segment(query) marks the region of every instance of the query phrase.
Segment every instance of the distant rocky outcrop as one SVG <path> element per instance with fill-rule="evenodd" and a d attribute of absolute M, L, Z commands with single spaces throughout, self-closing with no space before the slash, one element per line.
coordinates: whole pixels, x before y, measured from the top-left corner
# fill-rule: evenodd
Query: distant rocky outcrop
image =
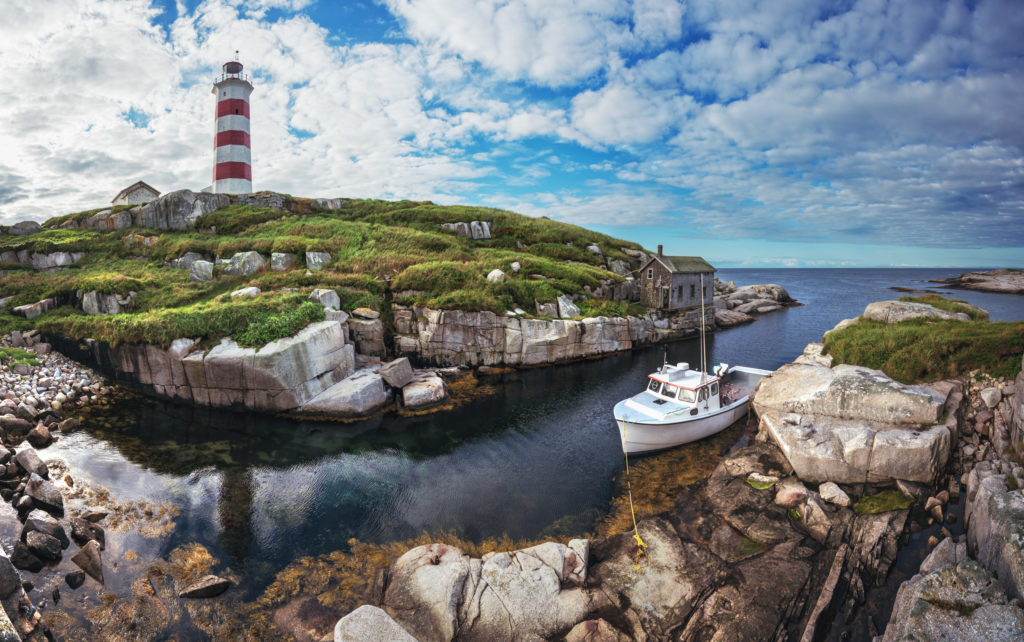
<path fill-rule="evenodd" d="M 486 221 L 472 221 L 468 222 L 444 223 L 439 225 L 443 228 L 452 230 L 462 237 L 474 240 L 486 240 L 491 238 L 491 232 L 490 223 Z"/>
<path fill-rule="evenodd" d="M 723 328 L 752 322 L 755 315 L 763 314 L 798 305 L 783 287 L 775 284 L 762 284 L 737 287 L 734 282 L 726 282 L 716 279 L 714 301 L 716 325 Z"/>
<path fill-rule="evenodd" d="M 7 251 L 0 253 L 0 262 L 20 264 L 38 271 L 51 271 L 67 267 L 79 261 L 85 256 L 85 252 L 62 252 L 40 253 L 27 250 Z"/>
<path fill-rule="evenodd" d="M 945 279 L 933 279 L 931 282 L 948 284 L 946 287 L 967 289 L 1008 294 L 1024 294 L 1024 270 L 1005 269 L 965 273 L 956 277 Z"/>

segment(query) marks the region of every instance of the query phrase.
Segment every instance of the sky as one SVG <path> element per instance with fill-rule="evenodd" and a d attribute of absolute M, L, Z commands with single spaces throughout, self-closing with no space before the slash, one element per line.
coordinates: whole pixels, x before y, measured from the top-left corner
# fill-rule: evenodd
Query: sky
<path fill-rule="evenodd" d="M 0 0 L 0 225 L 100 207 L 137 179 L 164 191 L 204 188 L 211 183 L 215 74 L 237 51 L 256 88 L 250 98 L 254 187 L 312 197 L 408 199 L 494 207 L 574 223 L 673 254 L 703 256 L 718 267 L 1024 267 L 1024 6 L 1017 0 L 944 1 L 696 0 L 182 0 Z"/>

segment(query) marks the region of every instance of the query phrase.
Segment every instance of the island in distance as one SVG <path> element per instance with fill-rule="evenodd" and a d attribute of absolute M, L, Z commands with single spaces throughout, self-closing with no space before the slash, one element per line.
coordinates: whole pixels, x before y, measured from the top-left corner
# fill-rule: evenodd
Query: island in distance
<path fill-rule="evenodd" d="M 1024 270 L 1010 269 L 997 269 L 995 270 L 963 273 L 957 277 L 945 279 L 934 279 L 930 282 L 947 284 L 945 287 L 966 289 L 1008 294 L 1024 295 Z"/>

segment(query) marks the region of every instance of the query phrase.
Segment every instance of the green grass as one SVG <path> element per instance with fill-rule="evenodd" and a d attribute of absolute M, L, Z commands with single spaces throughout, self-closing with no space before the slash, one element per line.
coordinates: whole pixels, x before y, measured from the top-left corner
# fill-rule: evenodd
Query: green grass
<path fill-rule="evenodd" d="M 823 353 L 833 355 L 834 364 L 854 364 L 881 370 L 898 381 L 909 384 L 936 380 L 960 375 L 978 368 L 995 377 L 1014 378 L 1021 369 L 1021 355 L 1024 350 L 1024 322 L 974 323 L 913 319 L 896 324 L 889 324 L 862 320 L 856 324 L 826 335 Z"/>
<path fill-rule="evenodd" d="M 0 362 L 6 363 L 11 366 L 21 364 L 33 366 L 39 366 L 40 364 L 35 353 L 24 349 L 11 347 L 0 347 Z"/>
<path fill-rule="evenodd" d="M 870 496 L 865 496 L 858 500 L 853 506 L 854 511 L 858 514 L 862 515 L 871 514 L 876 514 L 884 512 L 907 509 L 913 504 L 913 500 L 905 496 L 897 490 L 891 489 L 887 489 Z"/>
<path fill-rule="evenodd" d="M 246 205 L 229 205 L 212 212 L 201 216 L 196 220 L 195 229 L 204 230 L 215 227 L 217 234 L 234 234 L 266 222 L 283 218 L 287 214 L 271 208 L 257 208 Z"/>
<path fill-rule="evenodd" d="M 943 310 L 955 313 L 965 313 L 974 321 L 987 321 L 989 317 L 988 313 L 959 299 L 949 299 L 943 296 L 936 294 L 928 294 L 919 296 L 901 296 L 899 300 L 906 302 L 924 303 Z"/>
<path fill-rule="evenodd" d="M 75 337 L 90 337 L 116 345 L 120 343 L 151 343 L 165 348 L 176 338 L 187 337 L 211 342 L 226 336 L 234 337 L 241 345 L 254 346 L 293 334 L 307 323 L 324 319 L 323 307 L 306 301 L 306 295 L 290 293 L 270 293 L 251 299 L 226 301 L 213 300 L 182 307 L 151 310 L 143 312 L 105 316 L 88 316 L 67 308 L 54 310 L 39 317 L 37 326 L 41 331 Z"/>

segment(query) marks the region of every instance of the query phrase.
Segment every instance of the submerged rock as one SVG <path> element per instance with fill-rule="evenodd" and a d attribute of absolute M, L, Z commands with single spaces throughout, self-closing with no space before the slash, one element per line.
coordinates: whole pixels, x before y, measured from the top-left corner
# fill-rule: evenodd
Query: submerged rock
<path fill-rule="evenodd" d="M 179 597 L 197 599 L 214 597 L 223 593 L 231 586 L 232 582 L 214 575 L 206 575 L 197 581 L 189 585 L 179 593 Z"/>
<path fill-rule="evenodd" d="M 73 571 L 65 574 L 65 581 L 70 588 L 75 589 L 79 588 L 84 583 L 85 577 L 85 573 L 82 571 Z"/>
<path fill-rule="evenodd" d="M 104 581 L 102 563 L 102 559 L 98 543 L 94 541 L 89 541 L 72 557 L 72 561 L 91 577 L 102 585 Z"/>

